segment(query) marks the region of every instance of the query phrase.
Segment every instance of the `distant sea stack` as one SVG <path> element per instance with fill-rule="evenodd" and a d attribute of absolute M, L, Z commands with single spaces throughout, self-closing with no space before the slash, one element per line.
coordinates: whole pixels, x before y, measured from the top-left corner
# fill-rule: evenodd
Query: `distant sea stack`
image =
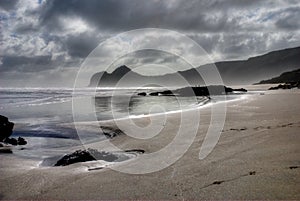
<path fill-rule="evenodd" d="M 295 48 L 292 48 L 275 51 L 260 56 L 252 57 L 246 60 L 216 62 L 215 64 L 208 64 L 200 66 L 195 69 L 192 69 L 176 72 L 181 76 L 192 86 L 199 85 L 205 85 L 204 81 L 197 71 L 198 70 L 205 67 L 209 68 L 215 65 L 219 71 L 225 85 L 246 84 L 251 84 L 259 82 L 259 81 L 267 78 L 274 77 L 288 70 L 294 70 L 299 68 L 300 64 L 299 56 L 300 54 L 300 46 Z M 126 81 L 125 86 L 141 86 L 145 83 L 151 83 L 169 86 L 176 85 L 177 77 L 174 73 L 158 76 L 144 76 L 134 72 L 130 68 L 125 65 L 119 67 L 110 73 L 104 72 L 95 73 L 90 80 L 90 86 L 103 86 L 114 87 L 128 72 L 131 76 Z"/>

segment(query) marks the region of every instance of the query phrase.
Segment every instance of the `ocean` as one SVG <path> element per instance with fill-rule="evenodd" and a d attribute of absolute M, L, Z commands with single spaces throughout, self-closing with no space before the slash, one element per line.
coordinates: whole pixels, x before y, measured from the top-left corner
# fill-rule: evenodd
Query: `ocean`
<path fill-rule="evenodd" d="M 8 117 L 10 121 L 16 123 L 12 137 L 16 137 L 21 136 L 28 140 L 28 144 L 24 150 L 15 149 L 14 152 L 25 156 L 41 158 L 47 157 L 68 152 L 69 147 L 78 146 L 81 144 L 74 126 L 65 127 L 66 124 L 73 124 L 74 121 L 73 114 L 72 98 L 90 100 L 85 102 L 81 109 L 82 113 L 79 113 L 81 121 L 89 121 L 95 116 L 98 121 L 105 121 L 114 119 L 131 118 L 137 118 L 149 115 L 187 110 L 201 107 L 208 103 L 217 103 L 221 98 L 217 96 L 210 98 L 206 97 L 201 97 L 193 98 L 189 97 L 167 96 L 138 96 L 137 93 L 143 91 L 151 92 L 152 91 L 160 91 L 163 89 L 155 88 L 149 88 L 141 89 L 127 88 L 117 89 L 109 88 L 95 89 L 87 88 L 76 90 L 75 94 L 72 88 L 0 88 L 0 114 Z M 100 132 L 86 131 L 86 137 L 90 142 L 94 139 L 99 139 Z M 227 101 L 240 98 L 239 94 L 226 96 Z M 94 110 L 88 113 L 83 109 L 91 106 Z"/>

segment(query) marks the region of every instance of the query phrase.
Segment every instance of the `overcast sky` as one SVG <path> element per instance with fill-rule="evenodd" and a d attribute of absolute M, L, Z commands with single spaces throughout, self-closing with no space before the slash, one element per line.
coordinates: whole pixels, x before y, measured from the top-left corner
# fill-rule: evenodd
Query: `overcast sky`
<path fill-rule="evenodd" d="M 0 87 L 47 86 L 72 86 L 77 72 L 81 64 L 89 53 L 100 43 L 109 38 L 125 31 L 143 28 L 158 28 L 174 30 L 184 34 L 196 41 L 209 55 L 215 61 L 243 59 L 271 51 L 300 45 L 300 1 L 296 0 L 208 0 L 204 1 L 196 0 L 169 0 L 165 1 L 151 0 L 113 0 L 109 1 L 97 0 L 0 0 Z M 140 58 L 135 62 L 146 61 L 150 64 L 155 61 L 177 61 L 165 53 L 160 59 L 157 53 L 147 54 L 138 53 L 134 55 Z"/>

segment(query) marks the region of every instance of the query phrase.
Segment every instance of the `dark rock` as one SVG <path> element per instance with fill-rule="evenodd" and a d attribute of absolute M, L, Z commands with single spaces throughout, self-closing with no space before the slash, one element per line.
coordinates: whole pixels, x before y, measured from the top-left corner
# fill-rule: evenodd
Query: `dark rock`
<path fill-rule="evenodd" d="M 240 89 L 233 89 L 233 91 L 240 92 L 247 92 L 247 90 L 243 88 L 238 88 Z"/>
<path fill-rule="evenodd" d="M 274 90 L 283 89 L 287 89 L 300 88 L 300 82 L 288 82 L 284 84 L 279 84 L 279 85 L 274 87 L 270 87 L 269 90 Z"/>
<path fill-rule="evenodd" d="M 120 135 L 124 134 L 123 131 L 118 128 L 109 127 L 105 126 L 101 126 L 102 131 L 104 135 L 108 138 L 110 138 L 110 139 Z"/>
<path fill-rule="evenodd" d="M 172 91 L 170 90 L 165 90 L 167 91 L 163 91 L 158 94 L 168 96 L 174 95 Z"/>
<path fill-rule="evenodd" d="M 88 152 L 97 160 L 102 160 L 110 162 L 112 162 L 118 159 L 118 157 L 114 154 L 110 152 L 103 151 L 99 151 L 95 149 L 88 149 Z"/>
<path fill-rule="evenodd" d="M 27 142 L 24 138 L 20 137 L 18 137 L 17 141 L 18 145 L 26 145 L 27 143 Z"/>
<path fill-rule="evenodd" d="M 6 138 L 4 141 L 5 143 L 10 144 L 15 146 L 19 144 L 18 143 L 17 139 L 13 138 Z"/>
<path fill-rule="evenodd" d="M 152 92 L 148 95 L 153 96 L 158 96 L 159 94 L 159 92 Z"/>
<path fill-rule="evenodd" d="M 8 154 L 9 152 L 9 154 L 13 153 L 11 149 L 10 148 L 6 148 L 4 149 L 0 149 L 0 154 Z"/>
<path fill-rule="evenodd" d="M 145 92 L 141 92 L 136 95 L 142 96 L 146 96 L 148 94 Z"/>
<path fill-rule="evenodd" d="M 165 96 L 174 96 L 173 92 L 171 90 L 167 90 L 165 91 L 156 92 L 152 92 L 148 95 L 153 96 L 160 96 L 158 95 Z"/>
<path fill-rule="evenodd" d="M 88 151 L 84 150 L 78 150 L 73 153 L 69 154 L 68 154 L 64 156 L 59 160 L 57 162 L 54 166 L 64 166 L 80 162 L 91 161 L 96 160 Z"/>
<path fill-rule="evenodd" d="M 98 160 L 102 160 L 110 162 L 114 161 L 118 159 L 118 157 L 112 153 L 103 151 L 99 151 L 94 149 L 90 149 L 86 150 L 78 150 L 73 153 L 65 155 L 60 159 L 58 160 L 54 166 L 64 166 L 80 162 L 93 161 Z"/>
<path fill-rule="evenodd" d="M 4 139 L 9 138 L 12 133 L 14 125 L 14 123 L 9 121 L 8 122 L 8 118 L 4 116 L 0 115 L 0 141 L 4 141 Z"/>
<path fill-rule="evenodd" d="M 201 96 L 220 95 L 224 95 L 229 93 L 238 92 L 247 92 L 247 90 L 243 88 L 234 89 L 232 88 L 221 85 L 212 85 L 208 86 L 201 86 L 189 87 L 185 87 L 171 91 L 172 90 L 158 91 L 149 93 L 150 96 L 174 96 L 175 94 L 179 96 L 183 96 L 187 97 L 192 96 Z M 140 96 L 145 96 L 147 95 L 146 92 L 141 92 L 137 94 Z"/>
<path fill-rule="evenodd" d="M 247 92 L 247 90 L 243 88 L 238 89 L 234 89 L 221 85 L 212 85 L 208 86 L 204 86 L 188 87 L 181 88 L 173 91 L 173 92 L 169 90 L 158 92 L 153 92 L 148 95 L 155 96 L 161 95 L 164 96 L 168 96 L 176 94 L 180 96 L 187 96 L 185 97 L 192 96 L 202 96 L 219 95 L 223 95 L 234 92 L 234 91 L 241 92 Z"/>

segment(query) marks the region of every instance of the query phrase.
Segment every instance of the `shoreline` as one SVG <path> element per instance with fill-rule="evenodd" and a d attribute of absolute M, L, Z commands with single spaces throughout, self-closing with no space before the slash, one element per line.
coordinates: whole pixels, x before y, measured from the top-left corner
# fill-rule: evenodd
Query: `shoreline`
<path fill-rule="evenodd" d="M 267 91 L 262 95 L 258 94 L 240 101 L 227 103 L 227 115 L 224 128 L 218 143 L 211 153 L 203 160 L 198 159 L 199 151 L 210 122 L 210 106 L 201 110 L 201 124 L 193 143 L 183 157 L 170 166 L 160 171 L 144 175 L 133 175 L 116 172 L 108 168 L 97 169 L 97 165 L 91 162 L 74 164 L 69 166 L 35 168 L 36 162 L 31 162 L 12 155 L 1 155 L 0 173 L 5 176 L 0 179 L 0 194 L 2 199 L 147 199 L 294 199 L 300 199 L 300 193 L 297 187 L 300 182 L 299 144 L 300 140 L 298 133 L 300 125 L 300 94 L 300 90 L 282 91 Z M 167 122 L 161 133 L 149 140 L 137 140 L 124 135 L 118 136 L 109 141 L 122 149 L 144 149 L 148 154 L 159 150 L 170 142 L 176 135 L 176 130 L 180 121 L 177 113 L 167 115 Z M 134 120 L 140 126 L 149 125 L 149 118 L 143 118 Z M 88 167 L 95 167 L 95 171 L 88 171 Z M 28 165 L 29 169 L 23 168 Z"/>

